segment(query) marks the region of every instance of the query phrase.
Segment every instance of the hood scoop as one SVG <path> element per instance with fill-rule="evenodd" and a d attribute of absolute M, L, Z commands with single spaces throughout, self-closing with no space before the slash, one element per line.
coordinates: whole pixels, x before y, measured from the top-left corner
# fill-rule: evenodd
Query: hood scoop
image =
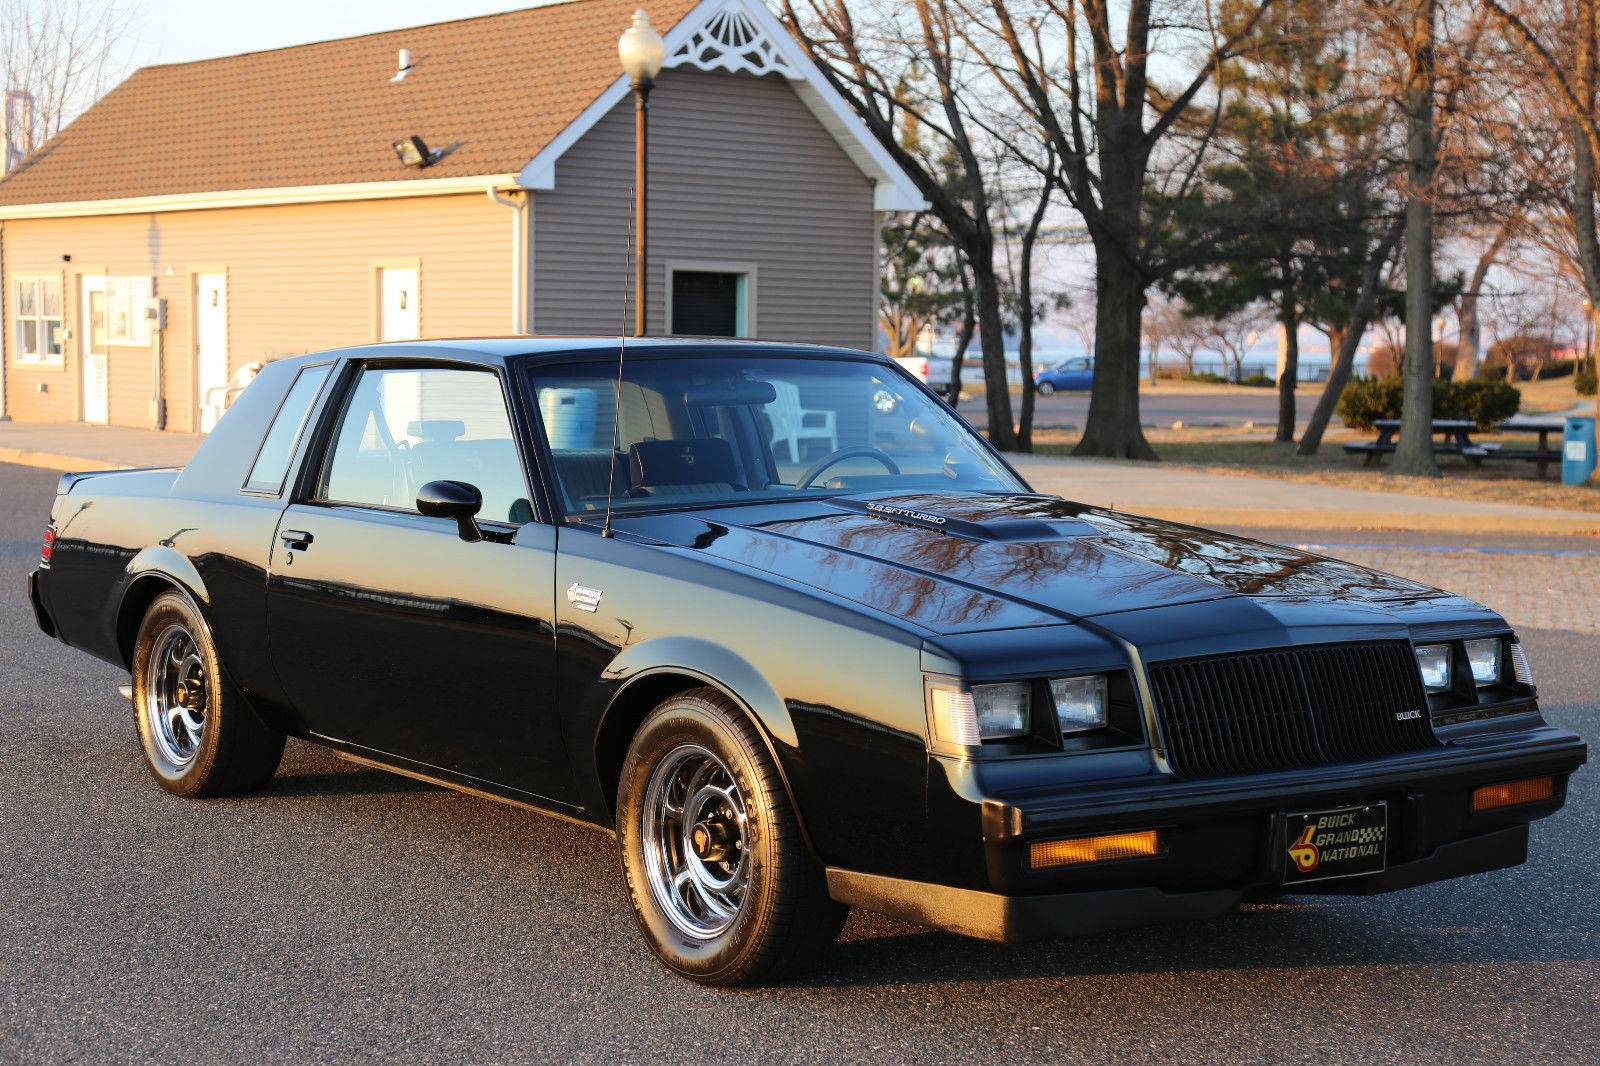
<path fill-rule="evenodd" d="M 972 541 L 998 543 L 1052 541 L 1097 534 L 1095 527 L 1075 518 L 1019 515 L 1016 508 L 999 499 L 988 509 L 968 498 L 961 500 L 955 508 L 940 508 L 941 497 L 911 498 L 884 500 L 837 499 L 831 502 L 840 509 L 881 520 Z"/>

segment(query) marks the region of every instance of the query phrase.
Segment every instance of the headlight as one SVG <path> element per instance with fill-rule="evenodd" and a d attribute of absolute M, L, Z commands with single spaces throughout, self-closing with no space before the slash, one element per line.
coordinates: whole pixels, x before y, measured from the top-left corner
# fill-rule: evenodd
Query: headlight
<path fill-rule="evenodd" d="M 979 737 L 985 740 L 1028 735 L 1031 731 L 1031 685 L 1025 682 L 975 685 L 971 689 Z"/>
<path fill-rule="evenodd" d="M 976 747 L 985 740 L 1024 737 L 1031 733 L 1031 687 L 1027 682 L 977 685 L 968 690 L 940 686 L 931 688 L 931 716 L 935 740 L 963 747 Z"/>
<path fill-rule="evenodd" d="M 1479 686 L 1486 686 L 1498 683 L 1501 675 L 1501 639 L 1497 637 L 1465 641 L 1464 646 L 1465 655 L 1475 683 Z"/>
<path fill-rule="evenodd" d="M 1078 677 L 1051 679 L 1049 685 L 1056 711 L 1061 733 L 1066 735 L 1105 728 L 1107 724 L 1107 688 L 1105 675 L 1091 675 Z"/>
<path fill-rule="evenodd" d="M 1434 645 L 1415 648 L 1415 652 L 1418 665 L 1425 688 L 1430 691 L 1439 691 L 1448 690 L 1451 686 L 1451 649 L 1449 645 Z"/>

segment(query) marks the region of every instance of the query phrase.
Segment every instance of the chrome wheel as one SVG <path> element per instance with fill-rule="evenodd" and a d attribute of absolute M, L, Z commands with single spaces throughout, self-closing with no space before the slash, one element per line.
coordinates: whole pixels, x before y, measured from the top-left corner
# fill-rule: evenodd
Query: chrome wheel
<path fill-rule="evenodd" d="M 713 940 L 732 926 L 743 904 L 749 880 L 748 818 L 744 797 L 725 763 L 706 747 L 685 743 L 667 752 L 653 770 L 640 813 L 647 879 L 656 902 L 678 931 L 699 940 Z"/>
<path fill-rule="evenodd" d="M 175 767 L 182 768 L 192 762 L 203 740 L 208 708 L 209 692 L 204 662 L 199 646 L 187 628 L 179 624 L 170 624 L 156 638 L 145 671 L 145 709 L 151 734 L 161 755 Z"/>

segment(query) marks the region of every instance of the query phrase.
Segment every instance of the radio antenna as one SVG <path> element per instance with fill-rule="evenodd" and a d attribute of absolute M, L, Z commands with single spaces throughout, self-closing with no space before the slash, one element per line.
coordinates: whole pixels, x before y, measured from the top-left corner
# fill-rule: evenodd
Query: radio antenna
<path fill-rule="evenodd" d="M 621 324 L 619 331 L 619 351 L 614 394 L 613 427 L 610 449 L 606 514 L 601 537 L 608 538 L 613 536 L 611 526 L 620 416 L 621 396 L 627 331 L 627 319 L 632 269 L 625 269 Z M 633 252 L 633 217 L 630 211 L 627 226 L 625 268 L 631 268 Z M 635 189 L 630 186 L 630 203 L 633 199 Z"/>

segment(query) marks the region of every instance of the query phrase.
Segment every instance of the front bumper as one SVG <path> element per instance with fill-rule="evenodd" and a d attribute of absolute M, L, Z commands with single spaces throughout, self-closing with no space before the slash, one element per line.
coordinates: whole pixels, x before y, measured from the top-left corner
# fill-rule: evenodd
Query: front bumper
<path fill-rule="evenodd" d="M 830 867 L 826 872 L 830 894 L 836 901 L 952 932 L 993 941 L 1020 942 L 1066 935 L 1085 935 L 1147 925 L 1212 918 L 1232 910 L 1241 902 L 1246 890 L 1221 888 L 1174 893 L 1152 886 L 1015 896 L 867 874 Z M 1349 880 L 1363 883 L 1353 891 L 1369 893 L 1391 891 L 1440 880 L 1519 865 L 1526 860 L 1528 827 L 1520 825 L 1441 846 L 1428 856 L 1372 876 Z M 1314 887 L 1323 891 L 1333 882 L 1320 882 Z"/>
<path fill-rule="evenodd" d="M 930 822 L 943 832 L 929 842 L 936 859 L 919 871 L 827 869 L 830 892 L 839 901 L 962 933 L 1000 941 L 1096 932 L 1144 924 L 1209 917 L 1225 912 L 1249 895 L 1288 892 L 1370 894 L 1516 865 L 1526 859 L 1529 822 L 1555 812 L 1564 803 L 1567 778 L 1587 757 L 1582 740 L 1548 725 L 1530 711 L 1515 727 L 1425 753 L 1368 763 L 1213 779 L 1183 779 L 1159 773 L 1047 786 L 1036 769 L 940 759 L 930 781 Z M 1378 873 L 1285 885 L 1287 812 L 1334 810 L 1379 802 L 1389 805 L 1384 871 Z M 1157 854 L 1041 869 L 1029 867 L 1032 843 L 1156 830 L 1161 842 Z M 1472 791 L 1480 786 L 1546 776 L 1554 780 L 1551 798 L 1475 812 Z"/>

